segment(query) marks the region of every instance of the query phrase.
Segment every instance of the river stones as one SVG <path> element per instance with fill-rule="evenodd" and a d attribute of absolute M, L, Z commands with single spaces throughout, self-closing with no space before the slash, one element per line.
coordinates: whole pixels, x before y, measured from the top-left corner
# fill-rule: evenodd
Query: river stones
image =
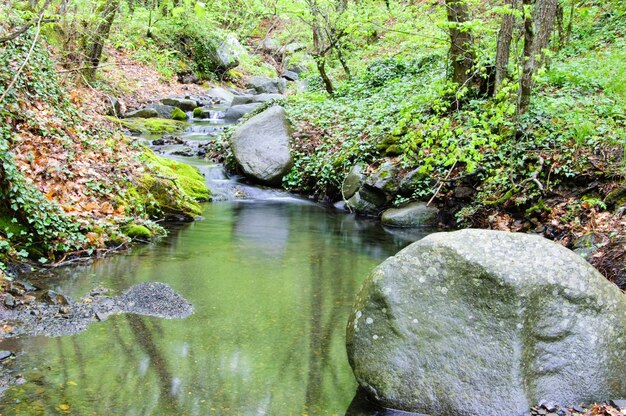
<path fill-rule="evenodd" d="M 234 105 L 226 110 L 225 115 L 224 113 L 224 118 L 228 120 L 238 120 L 255 109 L 257 107 L 261 104 L 259 103 L 250 103 L 248 104 Z"/>
<path fill-rule="evenodd" d="M 438 226 L 438 210 L 422 202 L 413 202 L 398 208 L 390 208 L 383 212 L 381 219 L 382 224 L 395 227 L 409 227 L 432 226 Z"/>
<path fill-rule="evenodd" d="M 286 86 L 286 82 L 284 79 L 276 78 L 272 78 L 260 76 L 253 76 L 247 80 L 246 87 L 254 90 L 258 94 L 282 94 L 284 91 Z"/>
<path fill-rule="evenodd" d="M 236 161 L 245 175 L 259 182 L 270 185 L 278 185 L 285 174 L 291 169 L 292 161 L 289 144 L 291 133 L 291 127 L 284 110 L 279 106 L 273 106 L 250 118 L 236 129 L 230 139 L 232 151 Z"/>
<path fill-rule="evenodd" d="M 349 360 L 359 384 L 373 400 L 386 407 L 435 415 L 524 415 L 532 405 L 542 400 L 566 404 L 601 402 L 626 395 L 626 296 L 579 256 L 556 244 L 537 236 L 484 230 L 463 230 L 454 232 L 432 234 L 404 249 L 373 270 L 359 294 L 347 327 L 347 347 Z"/>

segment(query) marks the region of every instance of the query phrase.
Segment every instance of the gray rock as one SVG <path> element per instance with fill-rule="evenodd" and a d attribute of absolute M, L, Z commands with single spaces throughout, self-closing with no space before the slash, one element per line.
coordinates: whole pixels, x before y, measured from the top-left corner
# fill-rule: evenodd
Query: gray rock
<path fill-rule="evenodd" d="M 346 205 L 349 209 L 354 211 L 359 214 L 372 215 L 378 215 L 379 213 L 387 202 L 387 196 L 379 190 L 371 187 L 366 184 L 364 184 L 353 196 L 346 201 Z"/>
<path fill-rule="evenodd" d="M 284 48 L 285 52 L 288 54 L 292 54 L 299 51 L 307 49 L 306 48 L 306 44 L 302 43 L 294 43 L 296 42 L 288 44 Z"/>
<path fill-rule="evenodd" d="M 145 108 L 153 109 L 158 113 L 157 117 L 166 119 L 170 119 L 175 108 L 174 106 L 156 103 L 154 103 L 149 105 Z"/>
<path fill-rule="evenodd" d="M 268 37 L 264 38 L 260 45 L 262 49 L 263 50 L 267 52 L 274 53 L 278 52 L 281 48 L 281 44 L 276 39 Z"/>
<path fill-rule="evenodd" d="M 454 197 L 458 199 L 464 200 L 468 200 L 472 198 L 476 191 L 472 188 L 467 186 L 459 186 L 454 189 Z"/>
<path fill-rule="evenodd" d="M 127 118 L 154 118 L 159 117 L 159 115 L 157 111 L 153 108 L 142 108 L 140 109 L 128 112 L 125 113 L 124 117 Z"/>
<path fill-rule="evenodd" d="M 116 117 L 121 118 L 123 113 L 123 105 L 119 99 L 115 98 L 110 98 L 110 99 L 107 105 L 107 113 L 108 115 Z"/>
<path fill-rule="evenodd" d="M 391 162 L 387 162 L 382 164 L 376 172 L 366 179 L 366 183 L 374 188 L 378 189 L 387 193 L 394 193 L 399 189 L 398 170 Z"/>
<path fill-rule="evenodd" d="M 295 81 L 299 80 L 299 76 L 297 72 L 287 70 L 283 72 L 282 77 L 287 80 L 290 81 Z"/>
<path fill-rule="evenodd" d="M 196 100 L 170 97 L 171 98 L 167 98 L 160 100 L 163 104 L 179 108 L 184 111 L 192 111 L 198 106 L 198 102 Z"/>
<path fill-rule="evenodd" d="M 231 104 L 235 96 L 232 92 L 220 87 L 216 87 L 208 90 L 207 95 L 219 101 L 220 103 Z"/>
<path fill-rule="evenodd" d="M 0 361 L 3 361 L 14 356 L 14 353 L 10 351 L 2 350 L 4 351 L 0 351 Z"/>
<path fill-rule="evenodd" d="M 15 307 L 16 303 L 16 301 L 13 295 L 7 293 L 4 299 L 4 305 L 9 308 L 11 308 Z"/>
<path fill-rule="evenodd" d="M 404 194 L 411 194 L 416 188 L 419 182 L 423 180 L 426 176 L 428 175 L 424 173 L 420 173 L 420 169 L 418 168 L 409 172 L 401 178 L 399 185 L 399 191 Z"/>
<path fill-rule="evenodd" d="M 285 98 L 285 95 L 272 93 L 265 93 L 261 94 L 255 95 L 252 98 L 252 102 L 256 103 L 260 103 L 268 101 L 274 99 L 281 99 Z"/>
<path fill-rule="evenodd" d="M 361 164 L 357 164 L 352 167 L 350 171 L 343 180 L 341 188 L 343 198 L 348 199 L 352 197 L 360 188 L 363 184 L 365 180 L 364 170 L 365 166 Z"/>
<path fill-rule="evenodd" d="M 275 94 L 281 94 L 285 91 L 286 82 L 284 79 L 278 78 L 272 78 L 260 76 L 254 76 L 247 80 L 246 87 L 255 90 L 256 93 L 260 94 L 264 93 Z"/>
<path fill-rule="evenodd" d="M 357 299 L 347 330 L 348 357 L 360 386 L 378 403 L 391 408 L 437 415 L 490 416 L 527 414 L 531 406 L 543 399 L 559 403 L 592 403 L 626 395 L 626 301 L 626 297 L 584 260 L 563 247 L 537 236 L 484 230 L 463 230 L 454 232 L 432 234 L 406 248 L 384 262 L 371 273 Z"/>
<path fill-rule="evenodd" d="M 224 114 L 224 118 L 228 120 L 237 120 L 252 111 L 261 104 L 259 103 L 249 103 L 251 104 L 246 104 L 233 106 L 228 109 Z"/>
<path fill-rule="evenodd" d="M 381 219 L 382 224 L 395 227 L 415 227 L 426 226 L 430 227 L 438 225 L 438 211 L 436 208 L 428 206 L 423 202 L 413 202 L 398 208 L 391 208 L 383 212 Z"/>
<path fill-rule="evenodd" d="M 213 65 L 217 71 L 223 72 L 233 68 L 239 65 L 239 60 L 246 52 L 245 48 L 239 43 L 238 39 L 231 34 L 229 34 L 217 47 L 212 55 Z"/>
<path fill-rule="evenodd" d="M 282 178 L 291 168 L 293 162 L 290 152 L 291 127 L 284 111 L 281 106 L 273 106 L 249 119 L 235 130 L 230 140 L 231 148 L 238 164 L 246 175 L 262 183 L 273 185 L 279 184 Z"/>
<path fill-rule="evenodd" d="M 247 94 L 245 95 L 235 96 L 232 101 L 231 104 L 233 106 L 248 104 L 253 102 L 253 95 L 249 95 Z"/>

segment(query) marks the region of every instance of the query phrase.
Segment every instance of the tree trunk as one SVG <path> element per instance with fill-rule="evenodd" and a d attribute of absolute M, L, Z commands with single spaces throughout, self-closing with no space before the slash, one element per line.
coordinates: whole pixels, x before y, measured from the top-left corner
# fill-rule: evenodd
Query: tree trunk
<path fill-rule="evenodd" d="M 534 43 L 534 53 L 537 58 L 535 60 L 535 70 L 544 64 L 546 60 L 546 56 L 543 52 L 548 46 L 554 28 L 557 9 L 557 0 L 537 0 L 537 3 L 534 15 L 535 32 Z"/>
<path fill-rule="evenodd" d="M 472 50 L 472 36 L 470 30 L 462 27 L 462 23 L 469 21 L 469 10 L 464 0 L 446 0 L 447 18 L 451 25 L 449 30 L 451 43 L 450 50 L 450 55 L 453 67 L 452 81 L 456 83 L 460 86 L 466 84 L 472 75 L 470 75 L 474 62 L 474 56 Z"/>
<path fill-rule="evenodd" d="M 513 32 L 513 28 L 515 21 L 514 10 L 517 6 L 517 0 L 504 0 L 504 5 L 510 9 L 502 16 L 502 20 L 499 33 L 498 34 L 496 56 L 496 69 L 494 89 L 494 95 L 497 93 L 503 80 L 508 77 L 508 65 L 510 54 L 510 48 Z"/>
<path fill-rule="evenodd" d="M 522 114 L 526 113 L 530 105 L 530 98 L 532 89 L 534 68 L 535 68 L 534 51 L 534 32 L 533 15 L 529 9 L 533 5 L 533 0 L 523 0 L 524 12 L 524 37 L 523 60 L 522 76 L 520 82 L 520 92 L 518 104 L 518 114 Z"/>
<path fill-rule="evenodd" d="M 96 71 L 99 65 L 105 43 L 109 36 L 110 30 L 112 25 L 120 3 L 120 0 L 105 0 L 98 9 L 100 13 L 100 19 L 93 33 L 93 39 L 87 54 L 87 65 L 85 73 L 87 79 L 91 81 L 95 79 Z"/>
<path fill-rule="evenodd" d="M 567 26 L 565 38 L 565 43 L 569 43 L 569 41 L 573 27 L 573 21 L 575 6 L 576 1 L 575 0 L 571 0 L 569 15 L 568 25 Z"/>
<path fill-rule="evenodd" d="M 313 57 L 316 63 L 317 68 L 323 81 L 326 91 L 331 95 L 335 92 L 331 81 L 327 74 L 325 69 L 326 61 L 326 54 L 331 50 L 332 46 L 326 46 L 323 40 L 323 35 L 320 34 L 320 28 L 314 24 L 312 27 L 314 52 Z"/>

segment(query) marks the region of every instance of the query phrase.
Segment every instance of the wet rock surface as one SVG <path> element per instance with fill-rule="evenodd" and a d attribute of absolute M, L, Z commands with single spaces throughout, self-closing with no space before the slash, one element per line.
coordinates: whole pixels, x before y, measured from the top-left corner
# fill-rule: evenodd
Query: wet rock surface
<path fill-rule="evenodd" d="M 230 140 L 234 156 L 238 164 L 246 175 L 256 181 L 264 184 L 273 185 L 279 184 L 281 179 L 290 169 L 293 164 L 290 149 L 291 127 L 284 111 L 281 106 L 273 106 L 249 119 L 235 130 Z"/>
<path fill-rule="evenodd" d="M 109 290 L 102 288 L 94 289 L 86 296 L 79 300 L 73 301 L 62 295 L 50 290 L 38 295 L 41 301 L 28 304 L 22 303 L 13 310 L 3 310 L 0 319 L 6 323 L 3 339 L 23 335 L 37 336 L 35 335 L 55 336 L 68 335 L 83 331 L 91 324 L 97 321 L 102 321 L 115 314 L 126 313 L 131 313 L 170 319 L 175 318 L 184 318 L 193 313 L 193 306 L 166 284 L 155 282 L 145 282 L 134 286 L 119 296 L 112 296 Z"/>
<path fill-rule="evenodd" d="M 546 399 L 554 403 L 592 403 L 626 396 L 626 296 L 580 257 L 563 247 L 537 236 L 482 230 L 463 230 L 454 232 L 431 234 L 385 261 L 371 273 L 358 297 L 348 325 L 347 338 L 348 357 L 359 384 L 373 400 L 385 407 L 427 414 L 465 416 L 528 415 L 532 405 Z"/>

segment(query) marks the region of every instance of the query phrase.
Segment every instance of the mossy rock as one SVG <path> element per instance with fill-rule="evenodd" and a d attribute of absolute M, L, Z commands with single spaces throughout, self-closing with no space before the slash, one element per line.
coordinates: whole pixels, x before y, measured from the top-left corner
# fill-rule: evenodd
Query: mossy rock
<path fill-rule="evenodd" d="M 195 118 L 199 118 L 202 114 L 204 110 L 204 108 L 202 107 L 198 107 L 193 110 L 193 117 Z"/>
<path fill-rule="evenodd" d="M 172 112 L 171 116 L 173 120 L 183 121 L 187 120 L 187 115 L 184 111 L 179 108 L 175 108 Z"/>
<path fill-rule="evenodd" d="M 620 206 L 626 203 L 626 186 L 620 186 L 612 191 L 605 197 L 604 201 L 607 206 Z"/>
<path fill-rule="evenodd" d="M 182 131 L 187 127 L 187 123 L 182 121 L 157 118 L 150 118 L 146 119 L 138 118 L 118 119 L 113 117 L 108 117 L 113 121 L 120 124 L 132 132 L 136 132 L 146 134 L 158 134 L 173 133 Z"/>
<path fill-rule="evenodd" d="M 201 214 L 202 210 L 198 202 L 211 200 L 211 194 L 205 184 L 205 180 L 197 168 L 184 163 L 160 157 L 150 150 L 146 148 L 140 157 L 149 170 L 139 181 L 138 192 L 147 191 L 153 199 L 154 204 L 146 203 L 147 213 L 152 216 L 158 216 L 159 211 L 166 214 L 179 215 L 189 218 L 197 217 Z"/>
<path fill-rule="evenodd" d="M 137 239 L 148 240 L 152 238 L 152 232 L 146 227 L 142 225 L 136 224 L 132 224 L 124 229 L 124 233 L 129 237 L 133 239 Z"/>

